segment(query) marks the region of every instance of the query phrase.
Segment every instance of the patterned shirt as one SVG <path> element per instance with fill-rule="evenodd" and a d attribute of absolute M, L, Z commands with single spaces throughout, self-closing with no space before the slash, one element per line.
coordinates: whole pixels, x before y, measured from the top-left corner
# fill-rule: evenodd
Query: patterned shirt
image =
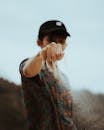
<path fill-rule="evenodd" d="M 72 99 L 70 93 L 70 92 L 62 81 L 60 78 L 60 80 L 55 78 L 52 72 L 50 72 L 45 64 L 44 69 L 40 69 L 42 70 L 36 76 L 29 78 L 25 77 L 22 73 L 22 69 L 27 59 L 23 61 L 22 61 L 20 65 L 20 70 L 22 82 L 23 91 L 24 97 L 24 101 L 26 108 L 26 112 L 29 129 L 30 130 L 75 130 L 75 128 L 72 119 Z"/>

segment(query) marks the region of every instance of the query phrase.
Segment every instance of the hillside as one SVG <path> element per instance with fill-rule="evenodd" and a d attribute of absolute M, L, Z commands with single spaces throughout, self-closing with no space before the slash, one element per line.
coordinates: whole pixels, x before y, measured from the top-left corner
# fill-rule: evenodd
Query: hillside
<path fill-rule="evenodd" d="M 0 130 L 26 130 L 26 122 L 23 114 L 24 108 L 22 94 L 21 87 L 14 84 L 15 83 L 10 83 L 10 82 L 1 78 L 0 79 Z"/>
<path fill-rule="evenodd" d="M 24 113 L 24 108 L 22 92 L 21 86 L 19 86 L 15 84 L 1 78 L 0 79 L 0 130 L 27 130 L 25 117 L 23 113 Z M 75 92 L 74 90 L 73 94 L 74 102 L 74 120 L 78 128 L 78 130 L 104 130 L 104 95 L 98 94 L 100 95 L 97 95 L 93 94 L 88 91 L 83 91 Z"/>
<path fill-rule="evenodd" d="M 100 94 L 96 95 L 98 94 L 92 94 L 91 92 L 87 91 L 83 91 L 77 92 L 79 91 L 75 92 L 73 93 L 75 94 L 73 94 L 75 106 L 74 107 L 74 119 L 76 123 L 78 130 L 104 130 L 104 95 Z"/>

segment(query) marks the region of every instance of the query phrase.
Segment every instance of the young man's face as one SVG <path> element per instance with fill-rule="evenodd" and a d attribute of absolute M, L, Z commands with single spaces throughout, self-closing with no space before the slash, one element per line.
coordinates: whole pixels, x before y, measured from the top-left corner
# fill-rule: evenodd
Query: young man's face
<path fill-rule="evenodd" d="M 63 51 L 65 49 L 67 44 L 66 43 L 66 36 L 55 36 L 49 37 L 51 36 L 45 36 L 41 42 L 41 46 L 42 48 L 48 45 L 48 44 L 52 44 L 50 43 L 55 42 L 57 44 L 61 44 L 62 46 Z"/>

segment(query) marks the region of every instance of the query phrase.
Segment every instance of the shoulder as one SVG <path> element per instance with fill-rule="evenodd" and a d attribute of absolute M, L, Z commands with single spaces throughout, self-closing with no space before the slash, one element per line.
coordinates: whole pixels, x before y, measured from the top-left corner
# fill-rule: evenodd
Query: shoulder
<path fill-rule="evenodd" d="M 24 66 L 26 62 L 29 58 L 25 58 L 27 59 L 22 60 L 19 66 L 19 71 L 22 75 L 22 71 Z"/>

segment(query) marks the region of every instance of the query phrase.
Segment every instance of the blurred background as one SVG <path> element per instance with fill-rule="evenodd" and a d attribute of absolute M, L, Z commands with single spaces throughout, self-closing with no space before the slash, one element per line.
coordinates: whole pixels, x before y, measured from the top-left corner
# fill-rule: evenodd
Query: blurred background
<path fill-rule="evenodd" d="M 78 130 L 104 130 L 104 37 L 104 0 L 43 0 L 0 0 L 0 130 L 27 130 L 27 122 L 25 114 L 24 115 L 25 108 L 23 100 L 23 95 L 21 87 L 21 78 L 19 72 L 19 65 L 22 60 L 28 57 L 34 56 L 40 49 L 37 45 L 36 42 L 39 28 L 42 23 L 48 20 L 56 19 L 62 21 L 66 26 L 72 37 L 67 39 L 67 43 L 68 45 L 65 51 L 65 58 L 58 63 L 60 68 L 67 76 L 71 85 L 74 104 L 73 106 L 74 116 L 73 118 Z"/>
<path fill-rule="evenodd" d="M 1 59 L 0 66 L 0 77 L 3 77 L 17 84 L 21 84 L 20 75 L 18 70 L 20 62 L 24 59 L 33 56 L 41 49 L 37 46 L 36 42 L 39 28 L 42 23 L 48 20 L 56 19 L 64 22 L 67 28 L 72 37 L 67 39 L 68 46 L 65 52 L 65 58 L 59 62 L 59 66 L 62 70 L 68 77 L 72 88 L 76 90 L 88 89 L 92 92 L 97 93 L 104 93 L 104 35 L 104 1 L 102 0 L 51 0 L 53 1 L 45 0 L 44 1 L 38 0 L 8 0 L 0 0 L 0 61 Z"/>

